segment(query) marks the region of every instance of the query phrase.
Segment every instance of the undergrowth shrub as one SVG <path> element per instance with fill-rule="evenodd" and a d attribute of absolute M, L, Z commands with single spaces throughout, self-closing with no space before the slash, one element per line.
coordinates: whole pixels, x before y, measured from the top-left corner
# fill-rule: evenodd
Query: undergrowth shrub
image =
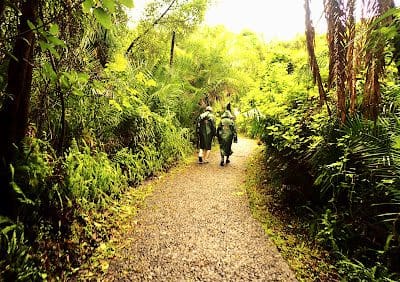
<path fill-rule="evenodd" d="M 1 254 L 0 265 L 0 277 L 6 281 L 32 281 L 46 278 L 46 274 L 39 272 L 37 268 L 36 263 L 32 258 L 30 253 L 31 249 L 24 235 L 24 225 L 20 222 L 15 223 L 10 219 L 0 215 L 0 250 Z"/>
<path fill-rule="evenodd" d="M 272 179 L 274 181 L 281 204 L 302 215 L 309 224 L 310 234 L 320 243 L 332 251 L 338 260 L 341 274 L 348 279 L 352 279 L 358 275 L 367 279 L 391 279 L 400 273 L 399 263 L 400 245 L 399 237 L 400 221 L 399 189 L 400 185 L 400 152 L 398 142 L 399 123 L 394 107 L 375 122 L 369 121 L 357 116 L 349 117 L 344 125 L 340 125 L 335 118 L 331 118 L 323 111 L 318 110 L 313 101 L 288 97 L 282 104 L 286 109 L 278 114 L 265 110 L 258 124 L 254 118 L 252 132 L 257 132 L 267 147 L 266 156 Z"/>
<path fill-rule="evenodd" d="M 94 206 L 102 209 L 110 198 L 118 198 L 120 194 L 127 185 L 126 178 L 123 174 L 121 169 L 118 164 L 113 164 L 109 159 L 106 153 L 92 150 L 85 144 L 81 150 L 75 141 L 66 155 L 64 164 L 66 173 L 66 179 L 65 184 L 68 190 L 68 197 L 73 203 L 77 203 L 83 208 L 90 209 Z"/>

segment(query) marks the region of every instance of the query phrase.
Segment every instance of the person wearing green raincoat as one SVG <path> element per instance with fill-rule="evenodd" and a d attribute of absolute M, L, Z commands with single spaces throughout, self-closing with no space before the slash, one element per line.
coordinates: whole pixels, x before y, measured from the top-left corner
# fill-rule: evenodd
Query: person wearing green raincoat
<path fill-rule="evenodd" d="M 237 133 L 233 115 L 229 112 L 230 105 L 228 104 L 227 110 L 222 114 L 220 123 L 217 129 L 217 136 L 220 147 L 221 160 L 220 165 L 223 166 L 226 164 L 230 163 L 229 157 L 233 153 L 231 148 L 232 146 L 232 141 L 237 143 Z M 226 160 L 223 159 L 226 157 Z"/>
<path fill-rule="evenodd" d="M 197 125 L 196 129 L 198 137 L 199 143 L 199 149 L 200 147 L 198 158 L 200 163 L 208 163 L 208 159 L 210 154 L 212 145 L 212 141 L 216 133 L 215 118 L 212 112 L 212 108 L 209 106 L 207 106 L 206 111 L 200 115 L 197 121 Z"/>

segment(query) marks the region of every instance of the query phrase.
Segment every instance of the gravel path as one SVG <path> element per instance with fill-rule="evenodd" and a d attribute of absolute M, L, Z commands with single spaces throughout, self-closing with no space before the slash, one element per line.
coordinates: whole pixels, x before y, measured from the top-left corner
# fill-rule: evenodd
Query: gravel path
<path fill-rule="evenodd" d="M 233 147 L 234 153 L 228 166 L 219 167 L 219 152 L 213 148 L 210 163 L 201 165 L 194 162 L 178 172 L 168 175 L 155 186 L 153 195 L 148 198 L 146 207 L 141 210 L 133 223 L 132 231 L 125 235 L 124 242 L 117 255 L 110 263 L 107 281 L 274 281 L 296 281 L 294 275 L 275 247 L 264 234 L 260 224 L 252 218 L 245 193 L 242 187 L 245 176 L 246 161 L 256 146 L 254 141 L 242 138 Z"/>

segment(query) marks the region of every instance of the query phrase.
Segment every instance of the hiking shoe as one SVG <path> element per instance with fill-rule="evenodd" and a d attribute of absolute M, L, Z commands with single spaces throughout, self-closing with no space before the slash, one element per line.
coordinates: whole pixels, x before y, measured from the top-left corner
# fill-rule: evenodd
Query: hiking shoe
<path fill-rule="evenodd" d="M 203 163 L 203 161 L 202 157 L 198 157 L 198 161 L 199 163 Z"/>
<path fill-rule="evenodd" d="M 226 164 L 229 164 L 230 162 L 230 160 L 228 158 L 226 161 Z"/>
<path fill-rule="evenodd" d="M 220 163 L 220 166 L 224 166 L 224 162 L 223 159 Z"/>

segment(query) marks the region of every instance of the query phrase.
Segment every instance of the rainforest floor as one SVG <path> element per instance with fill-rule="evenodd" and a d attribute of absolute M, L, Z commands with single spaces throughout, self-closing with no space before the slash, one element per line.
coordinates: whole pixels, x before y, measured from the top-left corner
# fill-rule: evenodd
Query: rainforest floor
<path fill-rule="evenodd" d="M 321 280 L 329 279 L 329 275 L 319 276 L 317 263 L 321 258 L 321 254 L 308 250 L 304 243 L 295 241 L 290 234 L 286 237 L 283 230 L 276 230 L 277 234 L 271 233 L 270 223 L 279 224 L 274 220 L 264 218 L 272 215 L 264 213 L 267 209 L 265 199 L 257 190 L 260 186 L 253 179 L 260 179 L 261 173 L 259 164 L 261 148 L 256 141 L 241 137 L 237 144 L 233 144 L 233 153 L 230 164 L 223 167 L 219 165 L 219 154 L 217 146 L 213 148 L 209 164 L 198 164 L 195 154 L 186 162 L 133 190 L 120 214 L 109 242 L 101 244 L 97 253 L 91 261 L 92 265 L 82 272 L 79 280 L 122 281 L 253 281 L 258 280 L 269 281 L 313 281 L 318 275 Z M 311 255 L 295 254 L 304 257 L 307 261 L 289 259 L 288 250 L 298 250 L 292 244 L 300 244 L 300 253 L 311 253 Z M 140 198 L 140 208 L 131 198 Z"/>

